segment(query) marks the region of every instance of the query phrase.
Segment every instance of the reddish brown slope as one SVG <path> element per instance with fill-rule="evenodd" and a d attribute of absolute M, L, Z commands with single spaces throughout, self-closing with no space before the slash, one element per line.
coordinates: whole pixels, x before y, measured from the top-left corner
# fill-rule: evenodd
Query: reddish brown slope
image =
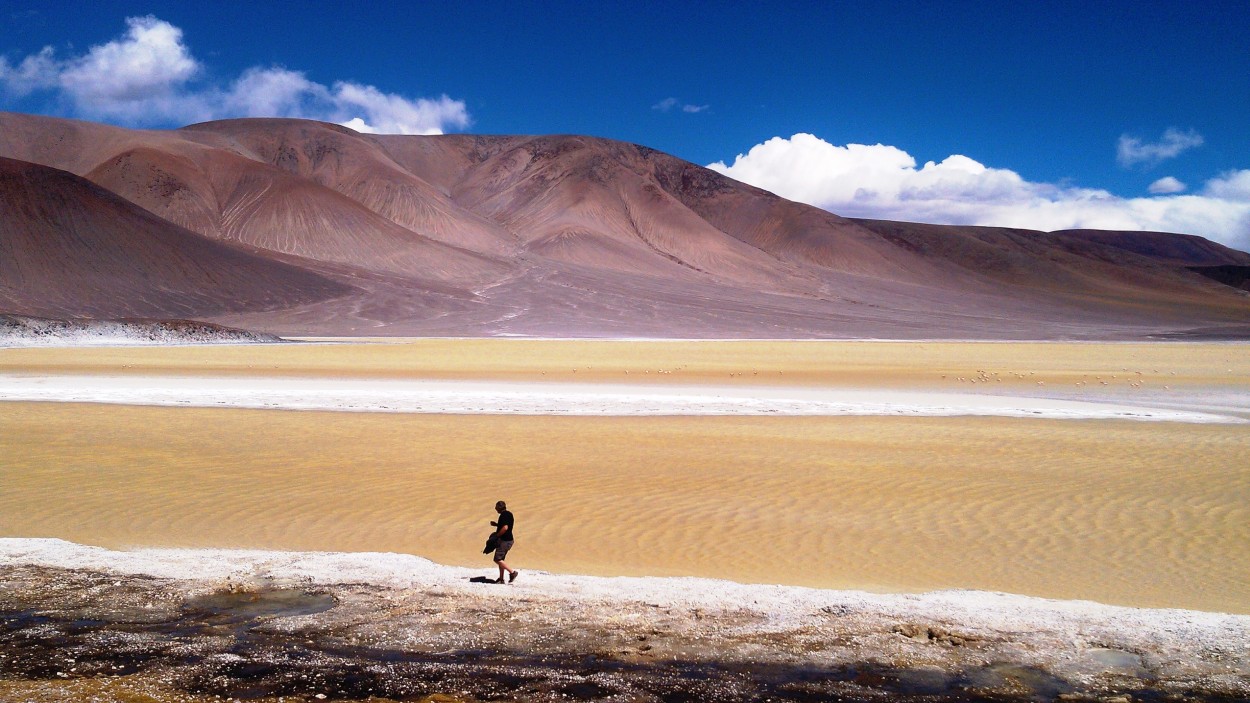
<path fill-rule="evenodd" d="M 1250 299 L 1186 268 L 1190 262 L 1242 261 L 1240 253 L 1195 237 L 1146 233 L 1141 242 L 1133 242 L 1122 233 L 1091 231 L 1044 232 L 1004 228 L 937 225 L 858 219 L 860 224 L 930 260 L 943 260 L 961 268 L 986 283 L 1025 299 L 1067 301 L 1090 315 L 1137 314 L 1150 321 L 1178 324 L 1194 321 L 1250 324 Z"/>
<path fill-rule="evenodd" d="M 496 137 L 450 135 L 418 138 L 392 136 L 374 137 L 406 168 L 453 194 L 459 204 L 498 220 L 547 232 L 536 237 L 531 229 L 523 236 L 540 241 L 565 227 L 569 218 L 583 228 L 623 226 L 613 237 L 649 240 L 654 233 L 633 231 L 630 216 L 662 232 L 664 248 L 678 258 L 706 256 L 706 246 L 746 253 L 753 265 L 796 273 L 788 264 L 816 265 L 837 272 L 908 280 L 929 269 L 889 242 L 851 221 L 818 209 L 795 203 L 646 147 L 603 139 L 571 136 L 531 137 Z M 572 210 L 574 217 L 553 218 L 552 210 Z M 590 217 L 577 217 L 579 209 Z"/>
<path fill-rule="evenodd" d="M 1114 248 L 1124 250 L 1164 264 L 1183 267 L 1206 278 L 1230 287 L 1250 292 L 1250 253 L 1235 250 L 1197 236 L 1154 232 L 1067 230 L 1053 233 L 1056 237 L 1098 242 Z"/>
<path fill-rule="evenodd" d="M 317 261 L 404 276 L 439 284 L 477 285 L 506 273 L 506 267 L 487 256 L 439 242 L 400 226 L 341 193 L 310 180 L 224 150 L 201 149 L 194 159 L 150 149 L 132 149 L 104 162 L 87 174 L 88 178 L 165 217 L 202 234 Z"/>
<path fill-rule="evenodd" d="M 618 273 L 711 282 L 729 282 L 788 293 L 815 290 L 815 285 L 775 258 L 726 236 L 663 190 L 651 176 L 646 165 L 637 161 L 637 147 L 607 140 L 578 137 L 493 137 L 459 136 L 422 138 L 419 142 L 405 137 L 385 136 L 374 138 L 401 166 L 449 194 L 459 206 L 493 220 L 514 233 L 530 253 L 543 260 Z"/>
<path fill-rule="evenodd" d="M 209 240 L 170 223 L 77 176 L 35 164 L 0 158 L 0 311 L 47 317 L 80 316 L 103 317 L 189 317 L 241 311 L 274 310 L 321 301 L 351 293 L 350 288 L 297 268 Z"/>
<path fill-rule="evenodd" d="M 933 276 L 931 262 L 914 257 L 910 252 L 849 220 L 819 209 L 784 199 L 773 194 L 733 180 L 715 172 L 657 152 L 651 152 L 648 158 L 661 185 L 692 210 L 731 236 L 786 260 L 798 261 L 836 271 L 904 281 Z"/>
<path fill-rule="evenodd" d="M 1250 253 L 1236 250 L 1194 235 L 1138 231 L 1074 230 L 1063 230 L 1050 233 L 1056 240 L 1076 240 L 1100 244 L 1115 249 L 1126 251 L 1164 263 L 1187 266 L 1250 265 Z"/>
<path fill-rule="evenodd" d="M 205 161 L 210 155 L 205 153 L 187 154 L 185 147 L 176 151 L 145 146 L 132 147 L 128 144 L 126 149 L 100 163 L 82 175 L 89 180 L 173 223 L 212 238 L 222 238 L 219 197 L 208 174 L 213 169 L 205 167 Z"/>
<path fill-rule="evenodd" d="M 389 164 L 376 146 L 350 130 L 314 122 L 291 120 L 242 120 L 208 124 L 177 131 L 136 131 L 72 120 L 0 113 L 0 155 L 48 165 L 84 176 L 148 210 L 199 233 L 334 265 L 409 277 L 435 287 L 476 287 L 508 275 L 510 267 L 497 259 L 511 247 L 511 235 L 469 213 L 462 212 L 429 185 Z M 344 139 L 327 143 L 328 134 Z"/>
<path fill-rule="evenodd" d="M 130 149 L 147 148 L 163 152 L 179 153 L 186 148 L 188 142 L 174 132 L 154 130 L 134 130 L 83 121 L 14 113 L 0 112 L 0 156 L 45 165 L 82 176 L 105 160 Z"/>
<path fill-rule="evenodd" d="M 642 274 L 736 283 L 787 292 L 811 290 L 794 271 L 766 253 L 727 236 L 663 190 L 640 164 L 630 159 L 627 145 L 581 137 L 542 137 L 525 141 L 485 159 L 454 187 L 452 195 L 458 203 L 497 221 L 518 234 L 532 251 L 545 258 Z"/>
<path fill-rule="evenodd" d="M 460 208 L 434 186 L 404 170 L 370 138 L 343 127 L 304 120 L 266 119 L 238 119 L 198 124 L 184 128 L 178 133 L 213 146 L 228 146 L 250 159 L 273 166 L 299 179 L 327 187 L 355 201 L 369 210 L 415 233 L 459 248 L 491 255 L 511 255 L 518 251 L 514 236 L 493 222 Z"/>

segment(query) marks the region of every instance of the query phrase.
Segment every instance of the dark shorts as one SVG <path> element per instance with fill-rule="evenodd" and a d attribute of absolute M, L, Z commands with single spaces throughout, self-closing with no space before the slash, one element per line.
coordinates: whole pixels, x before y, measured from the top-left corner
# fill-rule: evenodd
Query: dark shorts
<path fill-rule="evenodd" d="M 504 561 L 509 550 L 513 547 L 515 540 L 499 541 L 492 560 L 496 562 Z"/>

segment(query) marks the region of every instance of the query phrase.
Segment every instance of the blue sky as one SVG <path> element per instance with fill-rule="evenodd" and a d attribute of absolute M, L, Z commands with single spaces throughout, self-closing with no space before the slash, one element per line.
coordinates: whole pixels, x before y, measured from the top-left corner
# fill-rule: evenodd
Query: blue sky
<path fill-rule="evenodd" d="M 5 2 L 0 8 L 0 108 L 143 126 L 174 126 L 201 118 L 273 113 L 322 118 L 380 131 L 466 131 L 480 133 L 580 133 L 642 143 L 804 201 L 846 214 L 1055 228 L 1078 225 L 1192 231 L 1245 248 L 1250 241 L 1250 2 L 1183 2 L 666 3 L 181 3 L 97 2 L 66 9 L 65 3 Z M 137 65 L 131 49 L 154 36 L 156 65 Z M 119 77 L 129 69 L 140 72 L 130 83 Z"/>

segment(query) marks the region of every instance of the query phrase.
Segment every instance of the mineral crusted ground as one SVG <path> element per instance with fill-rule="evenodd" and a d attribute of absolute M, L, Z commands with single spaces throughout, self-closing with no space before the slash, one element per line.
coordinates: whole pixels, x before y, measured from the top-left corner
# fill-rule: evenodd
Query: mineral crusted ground
<path fill-rule="evenodd" d="M 200 553 L 200 577 L 153 575 L 187 563 L 187 553 L 158 552 L 146 569 L 123 557 L 116 568 L 77 568 L 33 563 L 32 552 L 9 549 L 0 569 L 0 699 L 9 691 L 71 692 L 91 681 L 117 680 L 155 700 L 269 699 L 306 700 L 420 700 L 437 694 L 454 700 L 777 701 L 1243 701 L 1250 693 L 1250 618 L 1185 611 L 1144 610 L 970 592 L 894 595 L 744 585 L 696 579 L 596 579 L 527 572 L 511 587 L 471 581 L 472 572 L 396 555 Z M 76 548 L 79 562 L 86 553 L 125 554 Z"/>

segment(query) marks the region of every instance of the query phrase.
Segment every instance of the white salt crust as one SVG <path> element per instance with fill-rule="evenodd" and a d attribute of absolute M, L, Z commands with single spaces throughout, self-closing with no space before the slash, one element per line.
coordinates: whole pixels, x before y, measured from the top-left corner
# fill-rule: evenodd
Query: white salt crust
<path fill-rule="evenodd" d="M 1007 396 L 953 392 L 747 386 L 546 383 L 488 381 L 391 380 L 265 377 L 261 376 L 65 375 L 0 374 L 0 401 L 75 402 L 162 406 L 413 413 L 611 416 L 720 415 L 855 416 L 995 416 L 1077 420 L 1133 420 L 1199 423 L 1244 423 L 1248 420 L 1211 409 L 1177 409 L 1134 404 L 1029 396 Z"/>
<path fill-rule="evenodd" d="M 945 621 L 976 629 L 1011 633 L 1026 644 L 1030 637 L 1045 641 L 1081 639 L 1093 630 L 1129 645 L 1137 642 L 1155 649 L 1199 653 L 1213 648 L 1234 654 L 1241 661 L 1250 655 L 1250 616 L 1174 609 L 1147 609 L 1106 605 L 1087 601 L 1063 601 L 984 591 L 950 590 L 913 594 L 881 594 L 773 585 L 754 585 L 702 578 L 592 577 L 527 570 L 511 589 L 518 589 L 537 610 L 613 613 L 613 604 L 645 603 L 665 608 L 700 609 L 709 613 L 745 612 L 761 615 L 764 630 L 792 630 L 817 621 L 831 610 L 895 620 Z M 143 549 L 116 551 L 53 539 L 0 538 L 0 566 L 39 566 L 202 582 L 317 585 L 325 587 L 362 584 L 394 589 L 438 589 L 451 597 L 481 598 L 482 587 L 468 580 L 489 570 L 446 566 L 413 555 L 389 553 L 348 553 L 197 549 Z"/>

